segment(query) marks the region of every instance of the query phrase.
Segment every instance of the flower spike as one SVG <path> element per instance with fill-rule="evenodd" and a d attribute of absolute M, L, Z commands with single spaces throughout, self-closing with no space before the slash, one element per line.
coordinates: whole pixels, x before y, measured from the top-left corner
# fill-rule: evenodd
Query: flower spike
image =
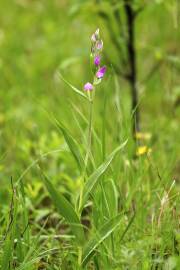
<path fill-rule="evenodd" d="M 91 51 L 92 67 L 92 71 L 94 79 L 92 83 L 88 82 L 84 85 L 84 91 L 90 92 L 93 90 L 95 90 L 95 86 L 102 82 L 101 81 L 101 80 L 106 72 L 106 66 L 104 66 L 100 67 L 101 61 L 101 55 L 103 48 L 103 41 L 100 36 L 100 33 L 99 28 L 92 34 L 91 39 Z"/>

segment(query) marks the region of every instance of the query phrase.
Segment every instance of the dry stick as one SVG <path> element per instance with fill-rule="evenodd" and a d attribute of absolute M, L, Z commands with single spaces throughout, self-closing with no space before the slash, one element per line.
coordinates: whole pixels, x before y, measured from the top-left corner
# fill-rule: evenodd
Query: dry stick
<path fill-rule="evenodd" d="M 132 6 L 128 0 L 124 0 L 124 6 L 127 20 L 128 36 L 127 45 L 128 55 L 128 59 L 130 71 L 128 80 L 130 84 L 131 88 L 132 101 L 132 105 L 133 119 L 132 128 L 133 134 L 134 136 L 136 132 L 140 130 L 139 124 L 140 124 L 139 110 L 138 107 L 138 98 L 137 79 L 137 73 L 136 58 L 135 39 L 135 13 L 132 7 Z"/>

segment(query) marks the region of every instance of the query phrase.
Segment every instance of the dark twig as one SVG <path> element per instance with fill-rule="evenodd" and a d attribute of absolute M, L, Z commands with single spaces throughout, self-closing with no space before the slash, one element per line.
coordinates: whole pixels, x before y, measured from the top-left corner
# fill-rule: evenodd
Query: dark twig
<path fill-rule="evenodd" d="M 135 40 L 135 13 L 132 7 L 132 6 L 128 0 L 124 0 L 124 5 L 127 21 L 128 38 L 127 42 L 128 56 L 129 69 L 130 69 L 129 77 L 129 81 L 131 88 L 132 101 L 132 105 L 133 119 L 132 129 L 134 135 L 140 129 L 139 125 L 140 121 L 138 103 L 138 98 L 137 79 L 137 72 L 136 59 Z"/>

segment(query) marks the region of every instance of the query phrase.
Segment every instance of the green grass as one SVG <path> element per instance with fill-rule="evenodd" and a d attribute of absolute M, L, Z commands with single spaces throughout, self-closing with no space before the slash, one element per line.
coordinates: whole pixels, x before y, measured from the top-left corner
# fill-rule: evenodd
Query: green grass
<path fill-rule="evenodd" d="M 131 133 L 130 93 L 128 84 L 116 75 L 109 64 L 107 73 L 101 84 L 96 86 L 96 94 L 93 104 L 92 120 L 89 115 L 90 100 L 83 91 L 83 84 L 91 79 L 89 63 L 90 35 L 99 25 L 104 42 L 104 55 L 109 56 L 113 63 L 118 63 L 117 53 L 109 37 L 106 24 L 97 17 L 98 6 L 91 1 L 55 1 L 1 0 L 0 5 L 0 97 L 1 101 L 0 112 L 0 179 L 1 183 L 0 198 L 0 266 L 2 270 L 13 269 L 22 270 L 59 269 L 66 270 L 85 269 L 104 270 L 139 269 L 148 270 L 162 269 L 169 270 L 180 269 L 180 230 L 179 215 L 180 211 L 179 156 L 179 70 L 180 66 L 179 49 L 180 34 L 178 30 L 179 20 L 177 13 L 176 1 L 169 1 L 172 5 L 154 1 L 145 8 L 137 19 L 136 34 L 136 42 L 140 98 L 141 126 L 143 137 L 135 143 Z M 163 62 L 147 81 L 146 78 L 154 63 Z M 107 0 L 100 6 L 111 14 L 112 10 Z M 139 148 L 145 146 L 149 150 L 141 155 L 136 155 Z"/>

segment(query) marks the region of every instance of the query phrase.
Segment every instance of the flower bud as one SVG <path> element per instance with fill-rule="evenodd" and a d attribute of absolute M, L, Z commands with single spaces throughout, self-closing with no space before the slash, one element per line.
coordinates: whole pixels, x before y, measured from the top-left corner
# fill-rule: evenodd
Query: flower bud
<path fill-rule="evenodd" d="M 87 82 L 84 86 L 84 90 L 87 91 L 92 91 L 93 89 L 93 85 L 91 83 Z"/>
<path fill-rule="evenodd" d="M 98 55 L 96 55 L 94 59 L 94 64 L 97 66 L 101 65 L 100 64 L 100 56 Z"/>
<path fill-rule="evenodd" d="M 96 42 L 99 38 L 99 28 L 95 31 L 96 32 L 92 34 L 91 39 L 92 42 Z"/>
<path fill-rule="evenodd" d="M 103 48 L 103 41 L 102 40 L 98 40 L 96 43 L 96 49 L 98 50 L 102 50 Z"/>
<path fill-rule="evenodd" d="M 100 68 L 99 69 L 96 74 L 96 77 L 99 79 L 103 78 L 104 75 L 106 71 L 106 66 L 104 66 Z"/>

